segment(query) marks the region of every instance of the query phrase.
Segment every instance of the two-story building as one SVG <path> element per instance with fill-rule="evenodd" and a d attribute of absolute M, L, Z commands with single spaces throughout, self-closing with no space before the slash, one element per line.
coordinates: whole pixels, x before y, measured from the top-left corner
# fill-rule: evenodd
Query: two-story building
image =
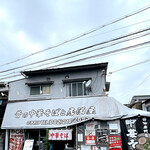
<path fill-rule="evenodd" d="M 20 149 L 24 147 L 24 150 L 29 150 L 33 148 L 35 150 L 65 150 L 69 149 L 82 150 L 121 150 L 125 147 L 123 150 L 128 150 L 126 145 L 122 141 L 121 137 L 127 135 L 121 132 L 120 119 L 124 117 L 126 119 L 140 116 L 150 116 L 150 113 L 143 113 L 138 111 L 134 113 L 134 112 L 114 99 L 107 96 L 107 92 L 109 91 L 109 84 L 111 83 L 106 82 L 107 63 L 101 63 L 97 64 L 94 64 L 50 69 L 27 71 L 22 72 L 24 79 L 13 81 L 9 83 L 9 99 L 2 125 L 2 129 L 6 129 L 5 150 L 16 150 Z M 127 126 L 136 122 L 127 120 Z"/>

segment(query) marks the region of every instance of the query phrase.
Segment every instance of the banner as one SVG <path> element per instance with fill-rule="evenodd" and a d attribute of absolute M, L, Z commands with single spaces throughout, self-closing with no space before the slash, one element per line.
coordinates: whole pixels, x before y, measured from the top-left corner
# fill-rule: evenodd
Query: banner
<path fill-rule="evenodd" d="M 135 117 L 137 118 L 132 118 L 122 121 L 122 125 L 121 125 L 123 136 L 122 135 L 123 144 L 123 148 L 127 150 L 150 150 L 150 118 L 146 117 Z"/>
<path fill-rule="evenodd" d="M 24 134 L 24 130 L 10 130 L 10 137 L 9 146 L 9 150 L 21 150 L 21 149 L 23 142 Z"/>

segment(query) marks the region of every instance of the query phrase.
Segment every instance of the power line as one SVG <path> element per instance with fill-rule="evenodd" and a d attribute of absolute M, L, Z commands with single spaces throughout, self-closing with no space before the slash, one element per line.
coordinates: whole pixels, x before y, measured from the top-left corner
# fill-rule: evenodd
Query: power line
<path fill-rule="evenodd" d="M 94 49 L 81 53 L 71 56 L 59 59 L 60 60 L 55 60 L 51 62 L 43 64 L 41 64 L 37 66 L 36 67 L 36 68 L 39 67 L 47 65 L 58 62 L 69 59 L 79 56 L 83 55 L 88 53 L 89 55 L 89 53 L 104 49 L 105 48 L 110 47 L 115 45 L 120 44 L 124 42 L 131 41 L 129 40 L 134 40 L 138 38 L 140 38 L 144 36 L 149 35 L 150 33 L 146 33 L 146 34 L 141 35 L 137 37 L 135 37 L 128 39 L 117 42 L 109 45 L 105 46 L 95 49 Z"/>
<path fill-rule="evenodd" d="M 138 63 L 136 63 L 132 65 L 125 67 L 124 67 L 120 69 L 118 69 L 114 71 L 107 73 L 110 74 L 111 74 L 124 70 L 134 67 L 138 65 L 140 65 L 144 63 L 146 63 L 150 61 L 150 59 L 148 59 L 143 61 L 142 61 Z"/>
<path fill-rule="evenodd" d="M 20 66 L 5 70 L 1 71 L 0 72 L 0 73 L 4 73 L 7 72 L 21 68 L 28 66 L 34 65 L 40 63 L 50 60 L 52 60 L 62 57 L 73 54 L 78 52 L 88 50 L 86 49 L 92 48 L 96 46 L 97 46 L 111 42 L 122 39 L 122 38 L 126 38 L 126 37 L 135 35 L 140 33 L 145 32 L 149 30 L 150 30 L 150 28 L 145 28 L 147 29 L 143 29 L 136 32 L 133 32 L 129 34 L 125 35 L 115 38 L 111 39 L 112 40 L 105 41 L 92 45 L 79 49 L 76 50 L 71 52 L 67 53 L 57 56 L 47 59 L 46 59 L 39 61 L 29 64 Z M 148 34 L 150 33 L 145 33 Z M 100 48 L 96 49 L 97 50 Z"/>
<path fill-rule="evenodd" d="M 139 24 L 145 23 L 145 22 L 149 22 L 150 21 L 150 19 L 147 19 L 147 20 L 143 20 L 144 21 L 136 22 L 137 23 L 131 24 L 123 27 L 120 27 L 120 28 L 116 28 L 117 29 L 109 30 L 110 31 L 103 32 L 95 35 L 89 36 L 87 38 L 83 38 L 75 41 L 72 41 L 72 42 L 77 42 L 82 40 L 86 40 L 86 39 L 92 38 L 92 37 L 99 36 L 99 35 L 107 34 L 107 33 L 113 32 L 113 31 L 117 31 L 117 30 L 124 29 L 124 28 L 127 28 L 132 26 L 134 26 Z M 5 60 L 7 62 L 7 61 L 11 61 L 12 60 L 12 61 L 15 61 L 17 59 L 21 58 L 21 57 L 13 58 L 13 59 L 8 59 L 8 60 Z M 8 63 L 0 65 L 0 66 L 5 66 L 5 65 L 8 65 Z M 0 62 L 3 62 L 4 60 L 1 60 Z M 28 56 L 26 54 L 24 57 Z M 22 56 L 23 57 L 23 56 Z"/>
<path fill-rule="evenodd" d="M 132 88 L 126 92 L 126 93 L 119 96 L 119 99 L 123 97 L 123 98 L 134 92 L 143 84 L 144 84 L 144 82 L 150 77 L 150 73 L 146 78 L 143 79 L 145 80 L 141 80 L 143 81 L 139 83 L 136 87 Z M 130 103 L 130 99 L 129 102 L 127 103 Z"/>
<path fill-rule="evenodd" d="M 150 73 L 142 82 L 135 87 L 135 89 L 139 88 L 150 76 Z"/>
<path fill-rule="evenodd" d="M 126 47 L 115 50 L 109 51 L 110 52 L 106 52 L 99 54 L 95 55 L 84 58 L 83 58 L 76 60 L 72 61 L 57 65 L 52 66 L 49 68 L 47 68 L 48 69 L 55 67 L 61 66 L 62 65 L 66 65 L 77 62 L 82 61 L 96 57 L 100 57 L 115 53 L 122 52 L 120 51 L 125 51 L 129 49 L 144 45 L 150 44 L 150 41 L 146 41 L 148 42 L 145 42 L 138 44 Z M 47 69 L 45 68 L 42 69 Z"/>
<path fill-rule="evenodd" d="M 21 74 L 16 74 L 18 75 L 14 75 L 6 77 L 0 78 L 0 80 L 3 80 L 16 77 L 21 76 Z"/>
<path fill-rule="evenodd" d="M 101 26 L 86 32 L 75 37 L 60 43 L 55 45 L 42 50 L 38 51 L 34 53 L 32 53 L 21 58 L 17 59 L 14 61 L 13 61 L 3 64 L 4 65 L 2 66 L 7 65 L 14 63 L 18 61 L 20 61 L 24 59 L 28 58 L 32 56 L 46 51 L 60 46 L 68 43 L 78 39 L 85 36 L 97 31 L 105 27 L 113 24 L 120 21 L 130 17 L 134 15 L 138 14 L 149 9 L 150 7 L 150 5 L 149 5 L 145 7 L 144 7 L 133 12 L 117 19 L 103 25 L 101 25 Z"/>
<path fill-rule="evenodd" d="M 138 50 L 139 50 L 150 47 L 150 44 L 149 46 L 145 46 L 137 48 L 131 49 L 126 50 L 128 51 L 122 51 L 117 53 L 113 53 L 109 55 L 104 56 L 100 56 L 104 58 L 105 57 L 109 57 L 110 58 L 112 56 L 121 54 L 133 51 Z M 97 58 L 93 58 L 92 60 L 99 59 Z M 88 61 L 87 59 L 86 61 Z M 85 62 L 85 61 L 84 60 L 84 62 Z M 33 69 L 33 68 L 32 67 L 32 69 Z"/>
<path fill-rule="evenodd" d="M 90 36 L 89 36 L 85 38 L 79 39 L 75 41 L 72 42 L 78 42 L 79 41 L 88 39 L 94 37 L 105 34 L 115 31 L 126 28 L 136 25 L 150 21 L 150 19 L 149 19 L 147 20 L 146 20 L 132 24 L 122 27 L 111 30 L 97 34 Z"/>
<path fill-rule="evenodd" d="M 115 55 L 118 55 L 119 54 L 128 52 L 141 49 L 149 47 L 150 46 L 146 46 L 142 47 L 131 50 L 124 51 L 112 54 L 109 55 L 109 57 Z M 5 79 L 8 79 L 13 77 L 9 75 L 11 74 L 15 74 L 19 73 L 21 77 L 20 71 L 21 73 L 22 70 L 19 71 L 15 72 L 11 72 L 7 74 L 3 75 L 0 75 L 0 77 L 3 77 L 4 78 L 5 76 Z M 32 68 L 27 68 L 23 71 L 27 70 L 34 69 Z M 105 56 L 101 56 L 104 57 L 108 57 L 107 55 Z M 97 58 L 96 57 L 96 59 L 97 59 Z M 37 66 L 36 67 L 37 69 Z M 38 65 L 38 67 L 39 67 L 39 66 Z M 34 68 L 35 68 L 35 67 L 34 66 Z M 108 75 L 109 75 L 109 74 L 108 73 Z M 0 79 L 1 81 L 1 78 Z"/>
<path fill-rule="evenodd" d="M 11 75 L 13 76 L 9 76 L 2 78 L 0 78 L 0 80 L 7 79 L 14 77 L 19 76 L 19 75 Z M 51 67 L 62 66 L 60 65 L 55 65 L 55 66 L 50 67 L 53 68 Z M 149 60 L 145 60 L 144 62 L 143 60 L 143 63 L 146 62 L 145 63 Z M 142 63 L 142 62 L 139 62 L 141 63 L 137 63 L 140 64 Z M 20 72 L 16 72 L 14 73 L 19 73 Z M 105 56 L 100 56 L 103 57 Z M 135 63 L 134 65 L 136 66 Z M 138 49 L 140 49 L 139 47 Z M 89 57 L 88 59 L 90 59 Z M 76 61 L 78 61 L 77 59 Z M 63 65 L 65 64 L 61 64 Z M 30 69 L 29 67 L 28 69 Z M 13 73 L 15 72 L 11 72 Z M 140 43 L 140 45 L 141 45 L 141 44 Z M 131 49 L 131 46 L 130 47 Z M 143 48 L 143 47 L 142 46 L 142 48 Z M 144 46 L 144 48 L 145 48 L 145 47 Z M 128 49 L 128 51 L 129 51 L 129 50 Z M 112 52 L 112 54 L 113 54 L 113 53 Z M 85 57 L 85 59 L 86 59 L 86 58 Z M 47 68 L 46 67 L 46 69 L 47 69 Z M 9 74 L 8 73 L 8 75 L 9 75 Z M 21 73 L 20 75 L 21 76 Z"/>

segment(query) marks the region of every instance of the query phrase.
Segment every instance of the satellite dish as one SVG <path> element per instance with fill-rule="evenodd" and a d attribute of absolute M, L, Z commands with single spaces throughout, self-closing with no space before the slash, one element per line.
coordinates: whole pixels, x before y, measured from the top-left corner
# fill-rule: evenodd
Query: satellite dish
<path fill-rule="evenodd" d="M 88 80 L 85 85 L 86 88 L 90 88 L 91 86 L 91 80 Z"/>

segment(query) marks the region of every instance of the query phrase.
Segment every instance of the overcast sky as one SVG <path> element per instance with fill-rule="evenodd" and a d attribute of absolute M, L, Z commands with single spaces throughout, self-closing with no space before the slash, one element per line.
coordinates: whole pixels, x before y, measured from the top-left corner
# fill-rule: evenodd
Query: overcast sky
<path fill-rule="evenodd" d="M 150 5 L 149 0 L 45 0 L 41 1 L 35 0 L 8 1 L 0 0 L 0 63 L 2 66 L 0 68 L 0 72 L 2 71 L 20 66 L 27 65 L 31 63 L 63 54 L 88 46 L 118 37 L 150 27 L 150 9 L 116 23 L 103 28 L 71 43 L 65 44 L 54 49 L 51 49 L 33 56 L 11 64 L 10 65 L 2 65 L 33 53 L 47 48 L 87 32 L 122 17 L 127 15 L 135 11 Z M 122 103 L 128 103 L 134 95 L 150 95 L 150 79 L 149 77 L 150 73 L 149 69 L 150 61 L 134 67 L 113 73 L 107 76 L 107 81 L 111 82 L 109 96 L 113 97 Z M 113 55 L 109 55 L 106 57 L 98 57 L 74 63 L 68 65 L 77 65 L 94 63 L 109 62 L 107 73 L 138 63 L 145 60 L 150 59 L 149 45 L 142 45 L 147 47 L 134 50 L 123 53 Z M 149 41 L 150 37 L 148 35 L 135 40 L 124 42 L 120 44 L 96 51 L 94 49 L 102 47 L 103 45 L 92 49 L 92 53 L 87 52 L 86 54 L 59 62 L 41 66 L 44 68 L 52 66 L 66 62 L 70 62 L 77 59 L 84 58 L 98 54 L 144 42 Z M 5 75 L 19 72 L 29 68 L 37 69 L 36 66 L 24 67 L 8 72 L 0 73 L 0 78 L 6 77 Z M 0 81 L 9 81 L 17 78 L 11 78 Z M 138 25 L 132 25 L 136 23 Z"/>

